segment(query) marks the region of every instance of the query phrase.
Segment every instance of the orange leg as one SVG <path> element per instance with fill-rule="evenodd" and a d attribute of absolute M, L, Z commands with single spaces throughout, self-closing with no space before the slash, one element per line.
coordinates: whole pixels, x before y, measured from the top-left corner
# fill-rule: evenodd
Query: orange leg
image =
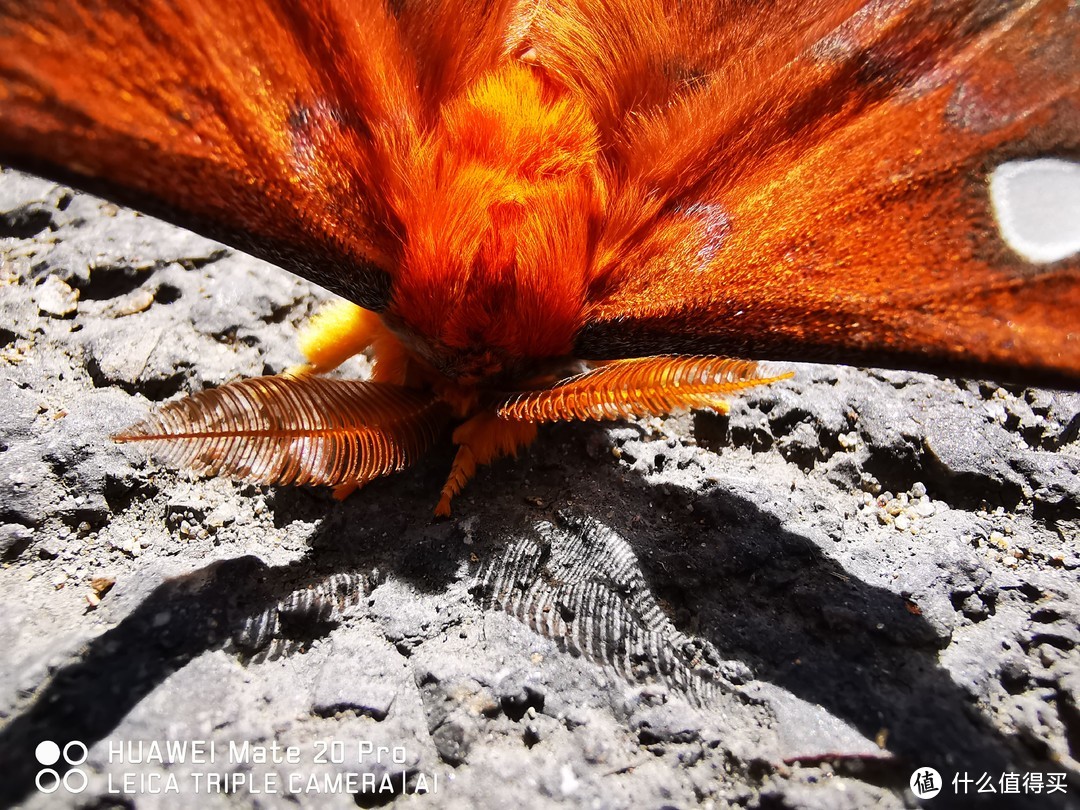
<path fill-rule="evenodd" d="M 382 326 L 378 315 L 347 301 L 338 300 L 329 304 L 311 319 L 301 331 L 298 340 L 300 349 L 315 373 L 322 373 L 333 369 L 350 357 L 365 350 L 371 343 L 374 331 Z"/>
<path fill-rule="evenodd" d="M 361 484 L 356 481 L 348 481 L 333 487 L 333 497 L 339 501 L 343 501 L 356 491 L 361 488 Z"/>
<path fill-rule="evenodd" d="M 321 374 L 332 370 L 349 358 L 370 348 L 374 356 L 373 381 L 406 384 L 409 365 L 409 355 L 397 339 L 386 327 L 377 314 L 344 300 L 339 300 L 331 303 L 313 317 L 301 331 L 298 340 L 300 350 L 307 360 L 307 364 L 291 367 L 286 373 L 297 375 L 312 373 Z"/>
<path fill-rule="evenodd" d="M 442 490 L 440 500 L 435 510 L 435 515 L 443 517 L 450 515 L 450 502 L 473 476 L 478 466 L 488 463 L 504 455 L 516 456 L 519 449 L 529 445 L 535 438 L 538 430 L 537 425 L 533 423 L 502 419 L 493 412 L 488 411 L 477 414 L 457 428 L 453 435 L 453 442 L 459 446 L 450 474 Z"/>

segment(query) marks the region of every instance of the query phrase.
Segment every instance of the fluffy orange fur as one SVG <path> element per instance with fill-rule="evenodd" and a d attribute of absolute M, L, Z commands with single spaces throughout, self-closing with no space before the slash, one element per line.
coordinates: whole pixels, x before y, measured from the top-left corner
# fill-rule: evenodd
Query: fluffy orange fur
<path fill-rule="evenodd" d="M 301 348 L 315 372 L 325 371 L 370 346 L 375 360 L 374 379 L 392 382 L 419 381 L 435 389 L 465 422 L 452 435 L 459 450 L 435 514 L 449 515 L 451 501 L 479 466 L 525 447 L 536 437 L 536 425 L 503 419 L 483 408 L 475 386 L 501 379 L 518 384 L 537 373 L 537 363 L 568 356 L 586 313 L 590 226 L 603 209 L 604 192 L 598 168 L 599 140 L 594 120 L 582 101 L 525 64 L 510 64 L 482 78 L 444 108 L 432 131 L 410 150 L 405 168 L 408 193 L 396 215 L 409 237 L 395 275 L 393 306 L 384 316 L 393 333 L 362 308 L 336 305 L 318 316 L 301 337 Z M 355 488 L 344 484 L 336 493 L 345 496 Z M 415 357 L 402 344 L 413 346 Z"/>
<path fill-rule="evenodd" d="M 408 195 L 396 213 L 408 235 L 400 265 L 395 269 L 393 303 L 384 317 L 431 365 L 448 378 L 469 385 L 501 376 L 520 379 L 534 361 L 568 356 L 584 318 L 590 253 L 590 228 L 602 209 L 603 192 L 597 170 L 598 140 L 594 122 L 582 102 L 532 68 L 511 63 L 482 78 L 444 108 L 432 131 L 414 146 L 407 158 Z"/>

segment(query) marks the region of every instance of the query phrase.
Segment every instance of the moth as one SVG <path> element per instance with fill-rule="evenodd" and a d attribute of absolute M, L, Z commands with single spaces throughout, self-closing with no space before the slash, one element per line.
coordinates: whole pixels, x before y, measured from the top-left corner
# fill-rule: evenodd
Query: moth
<path fill-rule="evenodd" d="M 730 393 L 766 382 L 757 360 L 813 361 L 894 367 L 1066 387 L 1080 385 L 1080 261 L 1076 254 L 1024 256 L 1005 240 L 991 186 L 1002 170 L 1035 159 L 1080 157 L 1080 16 L 1070 0 L 773 0 L 235 0 L 0 0 L 0 155 L 5 163 L 67 182 L 154 214 L 277 264 L 343 297 L 300 336 L 306 364 L 279 376 L 242 380 L 171 403 L 116 438 L 147 443 L 168 461 L 259 482 L 332 485 L 339 495 L 415 461 L 452 423 L 457 455 L 435 512 L 442 515 L 478 466 L 530 444 L 541 422 L 659 413 L 685 407 L 721 407 Z M 324 374 L 362 350 L 375 359 L 372 380 L 342 380 Z"/>

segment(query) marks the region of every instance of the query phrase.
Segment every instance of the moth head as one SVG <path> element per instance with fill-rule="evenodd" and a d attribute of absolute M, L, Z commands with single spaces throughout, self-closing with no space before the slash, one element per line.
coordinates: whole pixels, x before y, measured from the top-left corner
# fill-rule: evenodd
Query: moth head
<path fill-rule="evenodd" d="M 414 361 L 419 361 L 420 366 L 429 370 L 455 384 L 465 386 L 477 386 L 501 380 L 505 375 L 507 368 L 516 365 L 506 351 L 484 342 L 484 335 L 478 335 L 474 344 L 461 347 L 448 346 L 436 337 L 418 331 L 401 318 L 388 315 L 383 319 Z"/>
<path fill-rule="evenodd" d="M 407 354 L 410 368 L 421 370 L 421 375 L 441 388 L 446 384 L 456 388 L 473 389 L 514 390 L 524 382 L 549 369 L 556 360 L 566 356 L 569 349 L 561 349 L 562 339 L 549 351 L 540 350 L 532 354 L 522 353 L 520 343 L 508 346 L 498 344 L 499 335 L 492 330 L 476 329 L 466 335 L 466 341 L 458 345 L 448 345 L 440 337 L 420 332 L 403 320 L 391 314 L 384 314 L 383 321 Z"/>

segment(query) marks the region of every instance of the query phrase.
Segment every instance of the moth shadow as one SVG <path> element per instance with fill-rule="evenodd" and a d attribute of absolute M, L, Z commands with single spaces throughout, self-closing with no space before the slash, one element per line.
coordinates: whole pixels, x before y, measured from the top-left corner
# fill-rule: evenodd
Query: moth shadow
<path fill-rule="evenodd" d="M 915 768 L 934 766 L 949 782 L 952 774 L 966 772 L 973 780 L 987 773 L 995 782 L 1004 772 L 1067 771 L 1070 784 L 1079 776 L 1032 743 L 999 731 L 937 658 L 950 640 L 902 596 L 859 579 L 830 557 L 809 536 L 796 532 L 750 500 L 722 487 L 703 492 L 611 474 L 602 470 L 599 486 L 612 494 L 599 496 L 598 504 L 613 502 L 619 489 L 624 499 L 658 506 L 651 514 L 608 508 L 602 521 L 629 541 L 651 590 L 682 632 L 708 641 L 723 659 L 736 659 L 749 667 L 757 680 L 768 682 L 856 728 L 867 740 L 878 740 L 890 756 L 887 760 L 846 751 L 822 751 L 805 728 L 799 730 L 812 749 L 787 751 L 786 762 L 830 763 L 837 772 L 902 790 Z M 947 796 L 951 785 L 937 798 L 970 806 L 1025 806 L 1025 796 L 981 795 Z M 793 722 L 811 724 L 813 719 L 800 714 Z M 1039 805 L 1062 797 L 1037 796 Z"/>
<path fill-rule="evenodd" d="M 360 495 L 340 504 L 324 493 L 290 489 L 274 490 L 269 503 L 279 524 L 320 517 L 307 554 L 291 564 L 273 567 L 250 555 L 240 556 L 162 583 L 117 625 L 89 643 L 76 660 L 55 671 L 30 706 L 0 728 L 0 760 L 8 764 L 6 779 L 0 781 L 0 805 L 13 805 L 33 791 L 37 765 L 31 752 L 41 740 L 94 744 L 107 736 L 146 695 L 205 651 L 226 648 L 245 659 L 265 653 L 276 638 L 292 640 L 283 655 L 328 632 L 344 611 L 390 575 L 426 592 L 438 593 L 463 577 L 483 577 L 471 560 L 499 560 L 517 540 L 526 539 L 542 550 L 554 541 L 541 527 L 565 523 L 609 527 L 632 552 L 633 574 L 684 637 L 705 639 L 723 659 L 744 661 L 759 680 L 767 681 L 849 723 L 871 739 L 885 729 L 894 767 L 875 777 L 892 788 L 902 786 L 915 765 L 976 773 L 1043 769 L 1037 758 L 991 727 L 936 659 L 940 643 L 934 630 L 897 595 L 856 579 L 822 553 L 810 538 L 785 529 L 775 517 L 739 495 L 719 488 L 705 493 L 650 483 L 617 467 L 610 455 L 586 453 L 569 465 L 550 450 L 524 462 L 502 462 L 482 472 L 449 521 L 434 520 L 431 511 L 451 456 L 441 452 L 409 472 L 371 485 Z M 572 427 L 568 438 L 583 447 L 597 438 L 596 428 Z M 540 554 L 535 575 L 551 576 L 551 558 Z M 474 590 L 487 609 L 499 600 Z M 599 542 L 594 551 L 602 557 L 613 546 Z"/>
<path fill-rule="evenodd" d="M 106 738 L 141 701 L 170 676 L 207 651 L 226 648 L 244 660 L 264 651 L 270 640 L 286 638 L 286 654 L 325 634 L 338 622 L 344 609 L 357 602 L 390 572 L 426 590 L 442 590 L 457 570 L 450 548 L 458 537 L 456 523 L 433 521 L 431 492 L 438 492 L 439 471 L 435 465 L 423 465 L 391 480 L 374 483 L 365 497 L 338 503 L 327 493 L 297 489 L 270 490 L 269 503 L 279 524 L 319 516 L 323 520 L 311 539 L 310 553 L 289 565 L 271 567 L 250 553 L 214 563 L 160 584 L 115 626 L 94 639 L 42 683 L 30 706 L 10 717 L 0 730 L 0 762 L 6 763 L 5 778 L 0 781 L 0 807 L 14 806 L 34 792 L 38 764 L 33 753 L 39 742 L 50 739 L 62 747 L 75 739 L 89 747 Z M 63 776 L 67 769 L 62 761 L 53 766 Z"/>

